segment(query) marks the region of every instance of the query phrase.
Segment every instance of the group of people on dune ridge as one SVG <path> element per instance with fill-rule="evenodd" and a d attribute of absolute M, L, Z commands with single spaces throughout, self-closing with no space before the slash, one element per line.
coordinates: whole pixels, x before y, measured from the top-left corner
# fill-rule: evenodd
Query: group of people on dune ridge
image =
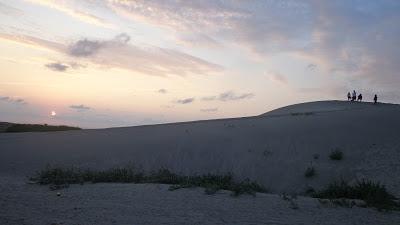
<path fill-rule="evenodd" d="M 359 93 L 358 97 L 357 94 L 355 90 L 354 89 L 351 95 L 349 91 L 347 95 L 348 101 L 357 101 L 361 102 L 363 97 L 361 93 Z M 375 93 L 373 100 L 375 105 L 377 102 L 378 98 L 376 94 Z"/>

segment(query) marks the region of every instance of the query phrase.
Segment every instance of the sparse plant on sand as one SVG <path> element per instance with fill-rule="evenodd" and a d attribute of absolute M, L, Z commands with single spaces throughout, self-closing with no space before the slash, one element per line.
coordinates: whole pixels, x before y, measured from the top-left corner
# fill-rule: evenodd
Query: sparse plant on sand
<path fill-rule="evenodd" d="M 227 190 L 232 191 L 232 195 L 236 196 L 244 194 L 248 194 L 255 195 L 256 192 L 266 193 L 268 189 L 257 183 L 246 179 L 240 182 L 235 181 L 232 174 L 220 175 L 207 174 L 205 175 L 185 176 L 179 175 L 172 172 L 167 169 L 160 169 L 147 174 L 132 167 L 122 168 L 114 168 L 100 171 L 92 170 L 83 170 L 76 168 L 72 168 L 52 167 L 48 166 L 44 170 L 40 171 L 30 179 L 34 182 L 43 185 L 50 185 L 50 189 L 54 190 L 67 187 L 71 184 L 84 184 L 85 182 L 98 183 L 147 183 L 170 184 L 169 190 L 176 190 L 181 188 L 200 187 L 205 188 L 205 193 L 209 194 L 213 194 L 219 190 Z"/>
<path fill-rule="evenodd" d="M 334 182 L 329 185 L 324 189 L 315 193 L 312 197 L 320 198 L 331 199 L 359 199 L 364 201 L 370 207 L 374 207 L 381 210 L 400 210 L 400 205 L 395 197 L 387 191 L 384 185 L 382 185 L 378 182 L 374 182 L 367 180 L 358 181 L 355 185 L 351 185 L 343 180 L 339 182 Z"/>
<path fill-rule="evenodd" d="M 296 210 L 294 209 L 299 209 L 299 207 L 296 201 L 297 197 L 296 195 L 289 195 L 285 193 L 284 192 L 281 196 L 281 197 L 283 200 L 288 202 L 289 204 L 289 208 L 293 209 Z"/>
<path fill-rule="evenodd" d="M 314 112 L 295 112 L 291 113 L 291 116 L 304 116 L 302 115 L 307 116 L 314 115 Z"/>
<path fill-rule="evenodd" d="M 316 175 L 316 171 L 314 167 L 312 166 L 311 166 L 307 168 L 304 174 L 306 176 L 304 177 L 310 178 L 315 176 Z"/>
<path fill-rule="evenodd" d="M 343 158 L 343 153 L 340 149 L 336 148 L 338 149 L 333 150 L 330 154 L 329 156 L 331 160 L 342 160 Z"/>

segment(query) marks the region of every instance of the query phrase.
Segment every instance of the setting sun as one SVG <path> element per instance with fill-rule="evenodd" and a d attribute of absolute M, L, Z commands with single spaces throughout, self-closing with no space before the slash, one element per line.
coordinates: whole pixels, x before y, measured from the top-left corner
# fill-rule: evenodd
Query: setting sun
<path fill-rule="evenodd" d="M 51 116 L 54 117 L 57 115 L 55 111 L 51 111 Z"/>

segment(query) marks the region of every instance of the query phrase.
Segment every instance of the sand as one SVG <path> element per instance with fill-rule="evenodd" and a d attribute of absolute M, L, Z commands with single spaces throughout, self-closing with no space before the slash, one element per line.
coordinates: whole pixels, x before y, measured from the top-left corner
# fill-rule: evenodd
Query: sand
<path fill-rule="evenodd" d="M 395 195 L 400 196 L 400 106 L 390 104 L 354 103 L 338 101 L 324 101 L 294 105 L 275 110 L 255 117 L 191 122 L 146 126 L 45 133 L 0 133 L 0 146 L 1 206 L 8 209 L 0 214 L 1 222 L 12 224 L 24 224 L 16 222 L 19 217 L 26 220 L 25 224 L 43 224 L 60 221 L 66 224 L 112 224 L 111 218 L 115 218 L 116 224 L 344 224 L 399 224 L 399 212 L 381 213 L 373 209 L 355 208 L 349 209 L 323 206 L 314 199 L 302 198 L 298 199 L 300 210 L 291 210 L 286 202 L 279 197 L 280 193 L 302 194 L 309 186 L 318 190 L 334 180 L 342 178 L 351 181 L 365 178 L 383 183 Z M 271 190 L 272 194 L 254 197 L 246 196 L 235 199 L 226 194 L 207 196 L 200 190 L 181 190 L 171 193 L 162 185 L 106 184 L 75 186 L 63 191 L 69 193 L 59 198 L 46 187 L 25 184 L 26 177 L 50 163 L 56 165 L 102 168 L 133 164 L 147 171 L 165 167 L 182 174 L 224 173 L 233 172 L 237 179 L 249 178 L 257 181 Z M 328 158 L 333 149 L 340 149 L 344 154 L 344 158 L 337 162 Z M 305 178 L 304 173 L 308 166 L 313 166 L 317 173 L 315 177 Z M 10 188 L 6 180 L 12 183 L 14 188 Z M 81 207 L 77 212 L 73 211 L 73 207 Z"/>
<path fill-rule="evenodd" d="M 167 185 L 142 184 L 97 184 L 73 185 L 68 188 L 59 191 L 62 196 L 57 196 L 57 192 L 49 191 L 48 187 L 25 184 L 12 178 L 7 179 L 7 184 L 2 182 L 0 189 L 11 194 L 0 197 L 1 206 L 0 217 L 0 224 L 31 225 L 55 224 L 74 225 L 104 225 L 115 224 L 119 225 L 146 224 L 171 224 L 210 225 L 221 224 L 240 225 L 244 224 L 303 225 L 313 224 L 346 225 L 376 224 L 395 225 L 400 221 L 400 212 L 382 212 L 372 209 L 355 207 L 351 208 L 338 207 L 328 203 L 324 204 L 319 203 L 317 199 L 298 197 L 291 202 L 284 200 L 280 195 L 266 194 L 259 194 L 255 197 L 249 196 L 231 197 L 226 191 L 221 191 L 214 195 L 206 195 L 200 188 L 169 191 Z"/>

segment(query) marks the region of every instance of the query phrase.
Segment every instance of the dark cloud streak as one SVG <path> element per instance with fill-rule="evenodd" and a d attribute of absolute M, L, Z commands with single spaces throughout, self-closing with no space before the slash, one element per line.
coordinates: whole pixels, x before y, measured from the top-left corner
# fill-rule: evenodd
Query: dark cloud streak
<path fill-rule="evenodd" d="M 51 70 L 59 72 L 64 72 L 70 67 L 67 65 L 65 65 L 61 63 L 51 63 L 44 65 Z"/>
<path fill-rule="evenodd" d="M 180 104 L 189 104 L 194 102 L 195 100 L 195 98 L 186 98 L 184 99 L 180 99 L 175 101 L 175 103 Z"/>
<path fill-rule="evenodd" d="M 91 107 L 86 106 L 82 104 L 80 105 L 73 105 L 69 106 L 69 108 L 74 109 L 80 111 L 86 111 L 91 109 Z"/>
<path fill-rule="evenodd" d="M 233 91 L 227 91 L 222 93 L 221 93 L 217 96 L 208 96 L 201 98 L 201 100 L 206 101 L 214 101 L 216 100 L 224 102 L 230 101 L 234 101 L 246 99 L 249 99 L 255 96 L 253 93 L 246 93 L 238 94 Z"/>

